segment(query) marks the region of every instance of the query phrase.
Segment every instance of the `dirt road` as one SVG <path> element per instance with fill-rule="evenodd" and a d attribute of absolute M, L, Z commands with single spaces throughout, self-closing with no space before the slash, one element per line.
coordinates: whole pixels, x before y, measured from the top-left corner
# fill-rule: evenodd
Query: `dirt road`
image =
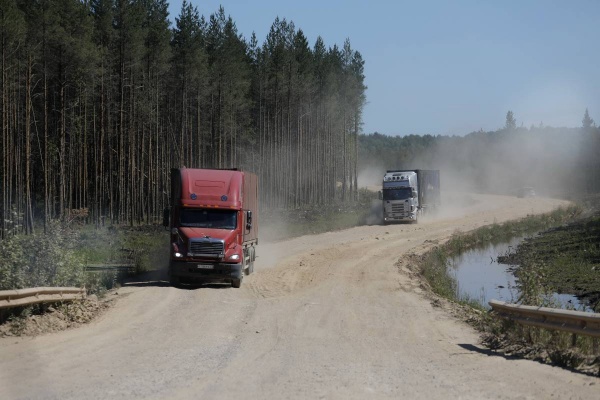
<path fill-rule="evenodd" d="M 469 209 L 456 208 L 437 221 L 425 221 L 416 225 L 366 226 L 338 232 L 304 237 L 272 244 L 261 244 L 254 274 L 245 279 L 241 289 L 213 286 L 190 290 L 172 288 L 159 281 L 144 281 L 121 288 L 116 306 L 93 323 L 74 330 L 32 338 L 0 339 L 0 399 L 99 399 L 164 398 L 199 399 L 362 399 L 366 398 L 413 399 L 592 399 L 600 394 L 600 379 L 524 360 L 510 360 L 490 353 L 479 345 L 476 332 L 441 309 L 433 306 L 406 269 L 395 265 L 398 259 L 411 252 L 421 252 L 455 232 L 550 210 L 560 205 L 561 201 L 491 196 L 472 196 Z M 456 197 L 445 204 L 462 203 Z"/>

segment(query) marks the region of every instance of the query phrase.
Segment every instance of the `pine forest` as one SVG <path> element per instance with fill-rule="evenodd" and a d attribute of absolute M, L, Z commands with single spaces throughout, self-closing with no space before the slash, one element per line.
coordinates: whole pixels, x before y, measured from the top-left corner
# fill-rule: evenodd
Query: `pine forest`
<path fill-rule="evenodd" d="M 0 0 L 1 94 L 0 234 L 31 233 L 52 219 L 66 219 L 82 214 L 88 223 L 138 224 L 156 222 L 169 202 L 169 170 L 174 167 L 213 168 L 238 168 L 257 172 L 261 183 L 261 203 L 263 207 L 294 208 L 309 204 L 351 201 L 357 197 L 358 138 L 365 99 L 364 62 L 359 52 L 352 49 L 348 39 L 341 45 L 327 46 L 320 36 L 312 46 L 301 29 L 285 19 L 275 19 L 262 45 L 253 34 L 246 40 L 223 8 L 206 18 L 187 0 L 171 24 L 167 0 Z"/>

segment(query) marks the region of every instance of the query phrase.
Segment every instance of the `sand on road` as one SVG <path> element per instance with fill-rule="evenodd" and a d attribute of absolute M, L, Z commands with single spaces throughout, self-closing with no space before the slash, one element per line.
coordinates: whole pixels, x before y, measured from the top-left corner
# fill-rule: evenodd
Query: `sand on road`
<path fill-rule="evenodd" d="M 30 338 L 0 338 L 0 399 L 95 399 L 170 398 L 193 399 L 367 399 L 448 399 L 598 399 L 600 379 L 525 360 L 514 360 L 495 355 L 480 346 L 477 333 L 442 309 L 433 306 L 417 277 L 396 261 L 411 253 L 420 253 L 448 239 L 455 231 L 468 231 L 484 225 L 549 211 L 566 203 L 542 198 L 521 199 L 501 196 L 472 195 L 466 200 L 456 196 L 447 200 L 445 213 L 435 220 L 424 220 L 415 225 L 366 226 L 260 245 L 254 274 L 246 277 L 240 289 L 217 285 L 186 289 L 171 288 L 160 280 L 142 280 L 120 288 L 117 305 L 92 323 L 76 329 Z"/>

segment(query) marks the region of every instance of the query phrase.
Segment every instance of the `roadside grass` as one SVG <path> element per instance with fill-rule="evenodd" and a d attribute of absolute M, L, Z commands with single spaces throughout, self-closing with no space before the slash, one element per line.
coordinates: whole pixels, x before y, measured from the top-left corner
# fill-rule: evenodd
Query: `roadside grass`
<path fill-rule="evenodd" d="M 137 273 L 157 269 L 163 265 L 159 263 L 165 259 L 164 253 L 168 250 L 168 234 L 162 226 L 152 225 L 133 227 L 117 227 L 111 226 L 104 228 L 85 227 L 80 231 L 75 248 L 78 254 L 85 259 L 87 264 L 133 264 Z"/>
<path fill-rule="evenodd" d="M 495 318 L 489 314 L 483 314 L 475 326 L 482 332 L 482 343 L 493 350 L 511 357 L 525 358 L 587 373 L 600 376 L 600 362 L 599 339 L 555 330 L 551 330 L 530 326 L 524 326 L 513 321 L 500 318 Z"/>
<path fill-rule="evenodd" d="M 424 255 L 420 264 L 420 272 L 430 284 L 433 291 L 440 296 L 463 303 L 475 303 L 470 299 L 464 299 L 459 296 L 455 279 L 449 272 L 450 259 L 457 256 L 466 251 L 487 245 L 505 242 L 515 237 L 554 227 L 572 219 L 581 214 L 582 210 L 579 206 L 570 206 L 566 208 L 560 208 L 546 214 L 531 216 L 515 221 L 511 221 L 501 224 L 495 223 L 489 226 L 485 226 L 467 233 L 456 233 L 445 243 L 436 247 Z"/>
<path fill-rule="evenodd" d="M 261 211 L 260 218 L 260 239 L 267 241 L 277 241 L 310 234 L 315 234 L 344 229 L 367 224 L 376 221 L 376 214 L 381 205 L 377 200 L 377 194 L 365 189 L 359 189 L 359 201 L 347 204 L 330 204 L 317 207 L 292 210 Z"/>
<path fill-rule="evenodd" d="M 584 301 L 588 307 L 596 312 L 600 312 L 600 214 L 575 221 L 569 224 L 548 230 L 544 234 L 523 242 L 518 248 L 516 252 L 508 256 L 511 263 L 521 265 L 516 271 L 517 278 L 533 276 L 540 280 L 542 286 L 553 292 L 574 294 Z M 524 301 L 536 301 L 535 297 Z"/>
<path fill-rule="evenodd" d="M 135 274 L 160 268 L 166 266 L 168 255 L 168 234 L 162 227 L 154 226 L 97 228 L 78 224 L 65 224 L 52 220 L 45 233 L 41 229 L 32 235 L 21 235 L 11 236 L 0 241 L 0 290 L 7 290 L 38 287 L 85 287 L 88 293 L 103 298 L 110 289 L 118 288 L 123 279 L 129 273 L 125 270 L 91 270 L 87 267 L 92 264 L 105 265 L 109 264 L 134 265 Z M 45 314 L 48 309 L 57 310 L 57 304 L 42 303 L 35 305 L 4 310 L 0 314 L 0 336 L 8 333 L 18 335 L 30 329 L 32 318 Z M 98 308 L 97 303 L 85 301 L 78 306 L 86 316 Z M 62 318 L 70 323 L 76 323 L 82 318 L 78 317 L 71 321 L 68 315 L 61 311 Z M 8 325 L 1 325 L 5 320 Z"/>
<path fill-rule="evenodd" d="M 98 229 L 91 227 L 86 227 L 80 231 L 75 250 L 85 261 L 85 265 L 134 265 L 134 275 L 167 267 L 168 261 L 168 234 L 162 226 L 154 225 L 145 225 L 136 227 L 114 226 Z M 99 271 L 87 271 L 86 288 L 91 292 L 102 296 L 109 290 L 119 286 L 123 279 L 129 274 L 125 271 L 103 270 Z"/>
<path fill-rule="evenodd" d="M 167 268 L 169 253 L 169 235 L 163 226 L 154 225 L 97 227 L 83 224 L 80 219 L 66 224 L 53 220 L 47 234 L 40 230 L 34 235 L 19 235 L 0 241 L 0 290 L 16 289 L 43 286 L 65 286 L 86 287 L 89 294 L 94 294 L 101 298 L 111 289 L 118 288 L 124 274 L 115 270 L 87 271 L 87 266 L 94 264 L 98 265 L 117 264 L 125 265 L 133 264 L 137 273 Z M 360 200 L 349 205 L 336 204 L 312 209 L 292 210 L 283 210 L 278 214 L 261 212 L 260 217 L 261 240 L 277 240 L 304 235 L 349 228 L 367 223 L 376 194 L 362 189 L 359 194 Z M 13 333 L 22 331 L 31 315 L 44 314 L 45 305 L 36 305 L 13 310 L 0 316 L 0 323 L 8 318 Z"/>
<path fill-rule="evenodd" d="M 19 235 L 6 238 L 0 242 L 0 290 L 18 289 L 31 287 L 54 286 L 65 286 L 86 287 L 89 293 L 101 295 L 107 290 L 117 286 L 120 277 L 118 271 L 108 271 L 94 272 L 86 271 L 86 267 L 91 264 L 133 264 L 137 273 L 160 268 L 166 264 L 168 244 L 168 236 L 162 227 L 152 226 L 144 226 L 133 228 L 120 228 L 110 227 L 97 229 L 90 226 L 66 226 L 56 221 L 49 223 L 46 234 L 41 231 L 32 235 Z"/>
<path fill-rule="evenodd" d="M 0 241 L 0 290 L 16 289 L 45 286 L 65 286 L 86 287 L 89 293 L 102 296 L 108 290 L 118 286 L 124 272 L 115 271 L 89 271 L 87 265 L 133 265 L 136 273 L 162 269 L 168 265 L 169 235 L 163 226 L 155 225 L 97 227 L 83 224 L 80 219 L 62 223 L 52 220 L 45 234 L 41 229 L 34 235 L 15 235 Z M 261 240 L 275 240 L 342 229 L 364 224 L 370 211 L 370 205 L 376 194 L 362 189 L 359 193 L 359 201 L 349 204 L 336 204 L 312 209 L 292 210 L 283 210 L 278 214 L 263 212 L 260 218 Z"/>
<path fill-rule="evenodd" d="M 0 241 L 0 290 L 5 290 L 44 286 L 76 286 L 80 287 L 85 283 L 84 260 L 74 249 L 76 238 L 75 232 L 57 222 L 52 222 L 48 224 L 46 233 L 41 232 L 28 236 L 24 235 L 10 236 Z"/>
<path fill-rule="evenodd" d="M 483 227 L 468 233 L 456 233 L 445 243 L 435 248 L 423 256 L 420 265 L 420 271 L 437 295 L 481 311 L 487 310 L 478 300 L 459 294 L 457 282 L 449 272 L 451 258 L 459 255 L 463 252 L 491 243 L 505 242 L 516 236 L 520 236 L 538 231 L 547 231 L 548 233 L 525 242 L 525 246 L 532 248 L 515 262 L 521 264 L 518 272 L 520 295 L 517 301 L 519 304 L 560 308 L 552 299 L 551 293 L 562 290 L 567 293 L 580 293 L 584 288 L 593 294 L 600 290 L 600 277 L 598 239 L 598 217 L 580 219 L 584 210 L 581 206 L 570 206 L 543 215 L 527 217 L 521 220 Z M 527 358 L 596 375 L 600 362 L 599 339 L 535 327 L 522 326 L 514 322 L 498 318 L 487 312 L 476 312 L 467 319 L 482 332 L 483 343 L 493 350 L 512 356 Z"/>

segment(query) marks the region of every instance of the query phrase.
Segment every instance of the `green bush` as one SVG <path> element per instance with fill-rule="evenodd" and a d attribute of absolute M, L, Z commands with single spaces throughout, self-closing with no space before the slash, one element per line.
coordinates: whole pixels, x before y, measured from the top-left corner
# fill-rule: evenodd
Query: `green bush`
<path fill-rule="evenodd" d="M 502 224 L 495 223 L 491 225 L 482 227 L 467 233 L 456 232 L 445 244 L 435 248 L 423 256 L 423 260 L 420 264 L 421 273 L 430 284 L 435 294 L 454 300 L 472 304 L 472 299 L 466 299 L 460 298 L 457 288 L 457 284 L 454 278 L 448 271 L 450 258 L 457 256 L 466 251 L 492 243 L 498 243 L 505 242 L 514 237 L 557 226 L 581 214 L 582 210 L 579 206 L 570 206 L 566 208 L 560 208 L 546 214 L 531 216 L 515 221 L 509 221 Z M 528 276 L 521 278 L 522 282 L 532 283 L 524 290 L 525 296 L 521 300 L 529 304 L 543 294 L 540 285 L 540 271 L 537 269 Z"/>
<path fill-rule="evenodd" d="M 50 222 L 47 227 L 46 233 L 38 233 L 31 235 L 25 235 L 13 236 L 6 238 L 0 242 L 0 290 L 4 290 L 46 286 L 83 286 L 85 281 L 84 260 L 74 252 L 75 234 L 57 222 Z"/>

